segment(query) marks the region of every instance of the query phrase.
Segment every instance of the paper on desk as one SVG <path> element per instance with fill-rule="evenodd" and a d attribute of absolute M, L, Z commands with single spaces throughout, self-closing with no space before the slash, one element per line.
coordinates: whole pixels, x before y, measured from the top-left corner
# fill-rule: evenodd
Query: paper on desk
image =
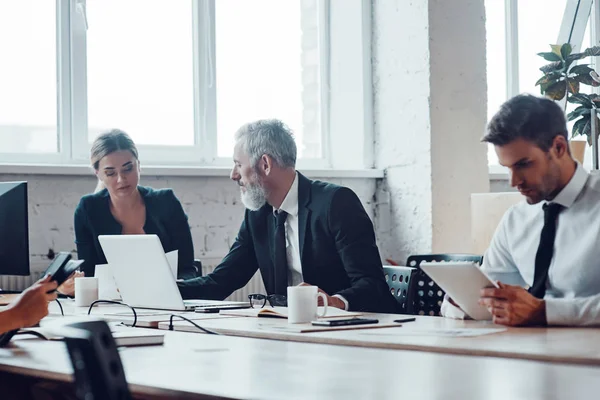
<path fill-rule="evenodd" d="M 165 254 L 170 267 L 172 272 L 175 279 L 177 279 L 178 261 L 178 250 L 174 250 Z"/>
<path fill-rule="evenodd" d="M 95 277 L 98 278 L 98 295 L 99 299 L 108 300 L 120 300 L 121 296 L 119 292 L 115 281 L 114 276 L 112 269 L 109 264 L 100 264 L 95 266 Z"/>
<path fill-rule="evenodd" d="M 436 328 L 426 329 L 414 329 L 410 328 L 408 329 L 395 330 L 394 332 L 365 332 L 360 334 L 364 335 L 381 336 L 388 336 L 392 337 L 399 336 L 426 336 L 449 337 L 473 337 L 496 333 L 507 331 L 506 328 L 489 328 L 473 329 L 465 328 L 445 329 L 441 328 L 437 329 Z"/>

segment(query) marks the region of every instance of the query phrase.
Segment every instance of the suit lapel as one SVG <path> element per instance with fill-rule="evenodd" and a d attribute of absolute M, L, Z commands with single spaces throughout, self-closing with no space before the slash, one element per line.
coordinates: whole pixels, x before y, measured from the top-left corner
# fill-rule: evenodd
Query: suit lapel
<path fill-rule="evenodd" d="M 311 198 L 311 181 L 298 172 L 298 177 L 299 181 L 298 186 L 298 217 L 299 239 L 299 245 L 300 257 L 304 276 L 306 275 L 304 259 L 304 249 L 306 233 L 311 212 L 309 207 Z"/>

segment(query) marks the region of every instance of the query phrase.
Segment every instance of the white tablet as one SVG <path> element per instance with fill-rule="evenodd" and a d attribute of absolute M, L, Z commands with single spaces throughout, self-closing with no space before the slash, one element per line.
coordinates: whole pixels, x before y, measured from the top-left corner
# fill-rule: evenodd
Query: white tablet
<path fill-rule="evenodd" d="M 492 280 L 482 271 L 477 263 L 469 262 L 424 262 L 420 264 L 420 268 L 428 275 L 451 297 L 453 301 L 461 307 L 471 318 L 478 320 L 491 320 L 492 316 L 485 306 L 477 304 L 480 297 L 480 289 L 488 287 L 498 287 L 494 281 Z"/>

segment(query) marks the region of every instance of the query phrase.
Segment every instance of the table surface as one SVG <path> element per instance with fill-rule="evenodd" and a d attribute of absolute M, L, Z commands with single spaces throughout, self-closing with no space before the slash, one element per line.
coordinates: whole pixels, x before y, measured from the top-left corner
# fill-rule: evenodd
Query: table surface
<path fill-rule="evenodd" d="M 390 349 L 403 350 L 415 350 L 474 356 L 489 356 L 590 365 L 600 365 L 600 328 L 509 328 L 482 321 L 469 321 L 455 320 L 439 317 L 417 316 L 416 321 L 401 324 L 393 328 L 367 329 L 310 333 L 299 333 L 292 331 L 296 328 L 284 319 L 250 317 L 196 321 L 201 326 L 220 333 L 228 335 L 301 342 Z M 502 332 L 471 337 L 458 337 L 446 336 L 454 332 L 460 333 L 467 329 L 502 329 Z M 173 328 L 178 331 L 199 332 L 197 328 L 186 322 L 176 321 Z M 368 314 L 364 316 L 377 317 L 381 323 L 408 316 L 383 314 Z M 160 323 L 159 328 L 166 329 L 168 324 Z"/>
<path fill-rule="evenodd" d="M 588 398 L 596 393 L 600 376 L 600 369 L 592 366 L 550 363 L 502 358 L 465 356 L 422 352 L 292 342 L 176 332 L 166 332 L 165 344 L 161 346 L 129 347 L 119 351 L 132 392 L 140 394 L 172 396 L 178 398 L 282 399 L 461 399 L 559 399 Z M 20 338 L 0 350 L 0 371 L 10 372 L 67 382 L 72 379 L 72 369 L 64 343 Z"/>

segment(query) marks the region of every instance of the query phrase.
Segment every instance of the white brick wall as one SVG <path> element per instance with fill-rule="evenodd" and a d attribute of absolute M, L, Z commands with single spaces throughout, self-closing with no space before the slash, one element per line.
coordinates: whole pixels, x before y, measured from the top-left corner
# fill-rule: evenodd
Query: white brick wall
<path fill-rule="evenodd" d="M 200 259 L 205 267 L 205 273 L 213 269 L 226 253 L 234 240 L 243 217 L 244 208 L 239 199 L 239 187 L 226 177 L 155 177 L 143 176 L 141 184 L 157 188 L 173 188 L 188 216 L 193 239 L 196 258 Z M 75 251 L 73 224 L 73 214 L 81 196 L 90 192 L 95 188 L 96 181 L 94 176 L 0 175 L 0 181 L 28 181 L 31 268 L 33 272 L 43 271 L 49 262 L 47 255 L 50 249 L 54 251 Z M 375 181 L 371 179 L 321 179 L 347 186 L 353 189 L 361 199 L 369 215 L 373 216 L 373 195 L 375 191 Z"/>
<path fill-rule="evenodd" d="M 427 1 L 373 0 L 372 64 L 373 68 L 374 119 L 376 166 L 386 170 L 386 178 L 377 191 L 376 217 L 381 251 L 402 262 L 413 253 L 469 251 L 470 246 L 470 192 L 489 192 L 486 153 L 486 147 L 478 142 L 484 131 L 486 116 L 485 21 L 483 0 L 431 0 Z"/>

